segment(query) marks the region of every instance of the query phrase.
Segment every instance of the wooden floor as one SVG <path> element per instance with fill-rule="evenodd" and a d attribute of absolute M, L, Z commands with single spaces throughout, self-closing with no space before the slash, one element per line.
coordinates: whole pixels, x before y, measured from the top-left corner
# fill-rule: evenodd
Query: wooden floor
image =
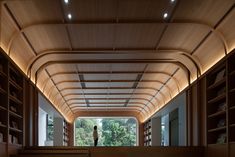
<path fill-rule="evenodd" d="M 26 148 L 23 148 L 25 149 L 19 151 L 18 155 L 14 155 L 11 157 L 155 157 L 153 156 L 162 157 L 203 157 L 204 155 L 204 151 L 203 147 L 30 147 Z"/>

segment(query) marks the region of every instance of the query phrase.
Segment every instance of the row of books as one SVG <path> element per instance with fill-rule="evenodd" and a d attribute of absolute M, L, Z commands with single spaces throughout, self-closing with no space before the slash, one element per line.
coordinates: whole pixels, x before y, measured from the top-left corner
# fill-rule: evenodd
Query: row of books
<path fill-rule="evenodd" d="M 15 144 L 19 144 L 19 141 L 17 137 L 13 135 L 9 134 L 9 143 Z M 1 133 L 0 131 L 0 142 L 4 142 L 4 139 L 3 141 L 4 137 L 3 133 Z"/>

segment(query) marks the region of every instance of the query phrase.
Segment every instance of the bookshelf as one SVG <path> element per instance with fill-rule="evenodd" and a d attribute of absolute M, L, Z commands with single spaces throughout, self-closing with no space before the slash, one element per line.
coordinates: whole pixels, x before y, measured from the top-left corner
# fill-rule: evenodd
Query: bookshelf
<path fill-rule="evenodd" d="M 0 143 L 5 144 L 7 142 L 8 130 L 7 125 L 8 127 L 8 118 L 7 120 L 8 114 L 7 115 L 8 107 L 8 79 L 7 75 L 8 71 L 8 62 L 6 58 L 4 56 L 0 55 L 0 101 L 1 99 L 0 106 Z"/>
<path fill-rule="evenodd" d="M 212 145 L 219 144 L 226 144 L 227 142 L 227 125 L 228 113 L 227 115 L 228 110 L 227 103 L 228 105 L 227 94 L 227 69 L 226 62 L 223 62 L 218 68 L 214 69 L 211 73 L 207 75 L 207 144 L 214 144 Z"/>
<path fill-rule="evenodd" d="M 69 144 L 69 123 L 64 120 L 63 125 L 63 144 L 64 146 L 68 146 Z"/>
<path fill-rule="evenodd" d="M 152 145 L 152 141 L 150 140 L 152 140 L 151 135 L 152 137 L 151 130 L 151 119 L 147 120 L 144 124 L 144 146 L 151 146 Z"/>
<path fill-rule="evenodd" d="M 22 145 L 23 143 L 23 77 L 15 68 L 12 64 L 9 64 L 9 102 L 9 106 L 8 110 L 9 114 L 9 139 L 8 137 L 9 143 L 13 144 Z"/>
<path fill-rule="evenodd" d="M 229 57 L 227 63 L 228 61 L 228 126 L 229 130 L 228 131 L 229 143 L 235 143 L 235 110 L 235 77 L 235 64 L 234 59 L 235 61 L 235 56 L 234 54 Z"/>
<path fill-rule="evenodd" d="M 5 145 L 5 147 L 10 149 L 18 147 L 21 147 L 23 144 L 23 120 L 23 108 L 24 101 L 23 103 L 24 94 L 23 96 L 24 90 L 23 92 L 24 86 L 24 78 L 23 76 L 17 69 L 9 60 L 9 59 L 2 54 L 0 54 L 0 101 L 1 99 L 0 106 L 0 143 Z"/>

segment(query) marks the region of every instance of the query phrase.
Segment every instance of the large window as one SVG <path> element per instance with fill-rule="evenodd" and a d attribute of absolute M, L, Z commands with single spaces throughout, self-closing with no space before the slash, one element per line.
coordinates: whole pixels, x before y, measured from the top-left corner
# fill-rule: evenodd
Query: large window
<path fill-rule="evenodd" d="M 82 118 L 78 118 L 75 122 L 75 145 L 78 146 L 92 146 L 94 145 L 93 136 L 93 127 L 96 125 L 98 129 L 98 134 L 99 138 L 98 142 L 98 146 L 136 146 L 137 142 L 137 124 L 136 119 L 132 118 Z"/>

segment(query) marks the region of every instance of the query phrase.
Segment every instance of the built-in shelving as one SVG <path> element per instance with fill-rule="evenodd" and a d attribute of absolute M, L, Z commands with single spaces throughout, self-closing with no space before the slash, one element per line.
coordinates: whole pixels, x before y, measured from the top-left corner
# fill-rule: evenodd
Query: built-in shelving
<path fill-rule="evenodd" d="M 68 146 L 69 144 L 69 123 L 64 120 L 63 125 L 63 144 L 64 146 Z"/>
<path fill-rule="evenodd" d="M 210 144 L 222 144 L 227 142 L 227 92 L 226 94 L 227 88 L 227 69 L 226 64 L 224 61 L 220 66 L 207 75 L 207 143 Z"/>
<path fill-rule="evenodd" d="M 235 110 L 235 79 L 235 66 L 234 59 L 235 61 L 235 56 L 233 53 L 228 59 L 228 92 L 229 90 L 228 97 L 228 116 L 229 134 L 229 143 L 235 142 Z"/>
<path fill-rule="evenodd" d="M 1 99 L 0 106 L 0 143 L 9 145 L 22 146 L 23 144 L 23 100 L 24 78 L 23 76 L 17 69 L 9 60 L 9 59 L 2 54 L 0 54 L 0 101 Z"/>
<path fill-rule="evenodd" d="M 151 146 L 152 144 L 152 139 L 151 124 L 151 119 L 149 119 L 149 120 L 145 122 L 144 127 L 144 146 Z"/>
<path fill-rule="evenodd" d="M 8 79 L 7 75 L 8 71 L 8 62 L 6 58 L 4 56 L 0 55 L 0 101 L 1 99 L 0 104 L 0 143 L 5 144 L 6 144 L 8 136 L 8 130 L 7 126 L 8 122 L 8 112 L 7 114 L 8 108 L 8 96 L 7 92 L 8 88 Z"/>
<path fill-rule="evenodd" d="M 235 58 L 235 54 L 230 54 L 226 59 L 215 68 L 206 76 L 207 78 L 207 145 L 219 145 L 226 144 L 235 143 L 235 105 L 235 62 L 234 63 Z"/>

